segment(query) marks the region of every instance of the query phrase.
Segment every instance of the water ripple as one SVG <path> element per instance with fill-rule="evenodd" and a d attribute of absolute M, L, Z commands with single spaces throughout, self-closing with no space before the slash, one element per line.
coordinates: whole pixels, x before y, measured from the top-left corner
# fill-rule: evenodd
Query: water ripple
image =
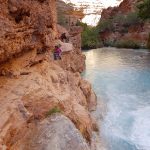
<path fill-rule="evenodd" d="M 106 142 L 109 150 L 150 150 L 150 53 L 145 50 L 133 50 L 110 48 L 104 48 L 100 49 L 92 50 L 85 52 L 86 58 L 86 70 L 83 75 L 88 80 L 92 83 L 98 97 L 100 97 L 107 106 L 107 112 L 102 123 L 101 128 L 101 135 Z"/>

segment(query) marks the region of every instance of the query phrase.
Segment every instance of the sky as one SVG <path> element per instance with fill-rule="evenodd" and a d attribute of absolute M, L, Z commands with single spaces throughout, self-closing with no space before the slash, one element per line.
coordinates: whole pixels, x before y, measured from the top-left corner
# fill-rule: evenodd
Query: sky
<path fill-rule="evenodd" d="M 72 3 L 76 5 L 76 7 L 80 7 L 81 5 L 84 6 L 86 5 L 87 6 L 85 10 L 84 8 L 84 12 L 86 15 L 83 19 L 82 21 L 88 24 L 89 25 L 95 26 L 98 22 L 100 19 L 101 15 L 101 11 L 103 8 L 107 8 L 111 6 L 111 7 L 119 5 L 122 0 L 63 0 L 67 3 L 71 2 Z"/>
<path fill-rule="evenodd" d="M 119 0 L 65 0 L 63 1 L 70 2 L 75 4 L 82 3 L 88 3 L 86 2 L 91 3 L 101 3 L 105 6 L 103 7 L 116 6 L 114 5 L 118 4 Z"/>

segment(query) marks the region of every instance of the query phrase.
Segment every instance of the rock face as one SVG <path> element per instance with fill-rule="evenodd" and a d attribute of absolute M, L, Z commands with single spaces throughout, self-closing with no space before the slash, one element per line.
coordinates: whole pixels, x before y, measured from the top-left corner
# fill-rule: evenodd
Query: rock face
<path fill-rule="evenodd" d="M 104 9 L 102 12 L 101 18 L 100 22 L 105 22 L 103 21 L 109 20 L 111 23 L 112 28 L 110 29 L 105 28 L 107 29 L 101 31 L 100 34 L 101 39 L 105 45 L 105 43 L 106 43 L 111 46 L 112 45 L 110 44 L 115 45 L 114 43 L 118 43 L 121 41 L 130 41 L 137 44 L 142 47 L 146 47 L 148 40 L 150 28 L 150 23 L 141 21 L 136 17 L 137 13 L 137 3 L 140 1 L 134 0 L 125 0 L 117 7 L 109 7 L 108 9 Z"/>
<path fill-rule="evenodd" d="M 59 44 L 61 45 L 62 51 L 64 51 L 62 55 L 63 55 L 63 60 L 62 58 L 63 63 L 59 63 L 60 66 L 67 70 L 69 70 L 73 72 L 79 72 L 81 73 L 85 68 L 85 56 L 82 54 L 81 49 L 81 36 L 82 28 L 78 26 L 71 26 L 70 28 L 71 30 L 69 32 L 63 27 L 59 25 L 58 26 L 58 36 L 60 37 L 62 33 L 66 33 L 67 36 L 69 40 L 68 43 L 65 43 L 59 40 L 58 39 L 55 43 L 56 45 Z"/>
<path fill-rule="evenodd" d="M 124 14 L 124 15 L 129 13 L 130 12 L 134 11 L 136 8 L 136 6 L 137 0 L 125 0 L 123 1 L 122 1 L 118 7 L 110 7 L 106 9 L 103 9 L 102 13 L 101 14 L 101 20 L 108 19 L 113 16 L 117 15 L 119 13 Z"/>
<path fill-rule="evenodd" d="M 53 49 L 58 37 L 56 22 L 55 0 L 32 0 L 28 1 L 24 0 L 16 1 L 18 0 L 2 0 L 0 7 L 0 40 L 1 38 L 0 47 L 0 103 L 1 107 L 0 112 L 0 149 L 25 150 L 33 146 L 33 149 L 37 149 L 37 147 L 43 150 L 55 146 L 57 138 L 58 147 L 55 147 L 56 150 L 76 150 L 78 145 L 78 149 L 87 150 L 89 149 L 85 141 L 90 143 L 92 132 L 95 128 L 96 124 L 90 114 L 90 111 L 95 109 L 96 105 L 96 97 L 90 84 L 86 81 L 82 79 L 79 72 L 83 72 L 85 65 L 85 58 L 82 54 L 79 45 L 70 52 L 62 54 L 62 59 L 57 61 L 53 61 L 53 53 L 49 50 Z M 63 116 L 56 116 L 49 119 L 47 114 L 56 107 L 60 109 L 62 114 L 71 120 L 73 124 Z M 61 142 L 61 137 L 64 136 L 64 132 L 66 133 L 66 137 Z M 47 131 L 48 137 L 38 135 L 44 134 L 45 135 Z M 78 30 L 75 36 L 80 34 Z M 59 125 L 62 126 L 59 133 Z M 56 137 L 51 140 L 51 137 Z M 39 137 L 37 142 L 37 135 Z"/>
<path fill-rule="evenodd" d="M 78 10 L 75 10 L 72 5 L 67 4 L 61 0 L 57 0 L 56 3 L 57 1 L 57 11 L 58 19 L 58 23 L 60 22 L 61 25 L 67 29 L 67 31 L 65 31 L 62 27 L 61 29 L 59 25 L 58 27 L 59 31 L 59 36 L 63 33 L 67 33 L 65 34 L 69 37 L 70 41 L 76 49 L 79 49 L 78 53 L 79 51 L 80 53 L 81 45 L 81 33 L 83 29 L 82 28 L 82 27 L 77 25 L 79 20 L 80 22 L 81 20 L 84 16 L 83 12 Z"/>
<path fill-rule="evenodd" d="M 30 132 L 24 137 L 26 138 L 22 138 L 20 142 L 15 145 L 12 149 L 17 150 L 23 149 L 28 150 L 51 150 L 49 149 L 58 150 L 76 150 L 74 149 L 81 150 L 89 150 L 88 146 L 86 142 L 83 138 L 80 132 L 76 129 L 74 125 L 69 119 L 62 115 L 56 114 L 57 115 L 52 115 L 52 116 L 44 120 L 40 123 L 37 126 L 34 130 L 30 129 L 29 128 Z"/>
<path fill-rule="evenodd" d="M 66 71 L 57 64 L 50 62 L 45 61 L 29 68 L 24 68 L 24 72 L 22 72 L 19 76 L 11 78 L 7 77 L 0 77 L 0 88 L 1 86 L 0 95 L 1 108 L 0 112 L 1 116 L 0 119 L 0 123 L 1 129 L 0 134 L 2 145 L 6 145 L 10 148 L 26 133 L 28 132 L 28 126 L 36 121 L 41 122 L 39 121 L 46 117 L 47 112 L 56 106 L 59 107 L 62 112 L 65 116 L 69 117 L 87 140 L 90 141 L 91 134 L 93 129 L 93 120 L 90 116 L 89 110 L 95 108 L 96 102 L 96 98 L 89 83 L 85 81 L 81 78 L 79 73 L 73 73 L 69 71 Z"/>
<path fill-rule="evenodd" d="M 71 26 L 69 33 L 70 35 L 70 39 L 73 44 L 75 48 L 80 50 L 81 48 L 81 33 L 83 30 L 81 26 Z"/>
<path fill-rule="evenodd" d="M 0 63 L 6 61 L 10 58 L 15 57 L 24 53 L 28 51 L 32 51 L 36 49 L 37 53 L 44 52 L 52 47 L 52 43 L 54 40 L 56 32 L 56 19 L 55 0 L 34 0 L 36 1 L 30 0 L 18 0 L 20 1 L 14 0 L 2 0 L 0 4 L 0 42 L 1 40 L 0 47 Z"/>

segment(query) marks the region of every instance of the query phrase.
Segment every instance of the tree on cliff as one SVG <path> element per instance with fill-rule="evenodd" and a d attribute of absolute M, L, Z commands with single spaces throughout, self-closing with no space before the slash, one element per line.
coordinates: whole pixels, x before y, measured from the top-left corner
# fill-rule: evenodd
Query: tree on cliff
<path fill-rule="evenodd" d="M 138 6 L 139 10 L 139 16 L 143 19 L 150 19 L 150 0 L 145 0 L 141 2 L 140 3 Z"/>
<path fill-rule="evenodd" d="M 99 33 L 97 27 L 88 26 L 86 23 L 78 22 L 78 25 L 82 26 L 83 30 L 81 37 L 82 39 L 82 49 L 88 49 L 97 48 L 101 46 L 101 42 L 99 40 Z"/>
<path fill-rule="evenodd" d="M 138 5 L 139 11 L 139 16 L 143 19 L 145 20 L 148 19 L 150 20 L 150 0 L 144 0 L 143 2 Z M 149 33 L 149 38 L 147 44 L 147 46 L 150 50 L 150 35 Z"/>

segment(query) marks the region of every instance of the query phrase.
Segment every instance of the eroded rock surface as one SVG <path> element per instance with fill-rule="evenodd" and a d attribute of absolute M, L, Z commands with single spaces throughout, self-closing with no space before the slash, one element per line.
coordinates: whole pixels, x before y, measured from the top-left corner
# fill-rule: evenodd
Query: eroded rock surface
<path fill-rule="evenodd" d="M 28 150 L 52 150 L 89 150 L 89 148 L 86 142 L 83 138 L 81 134 L 76 128 L 72 122 L 66 117 L 62 115 L 58 114 L 49 117 L 38 124 L 37 123 L 36 128 L 33 129 L 35 130 L 29 129 L 30 131 L 22 140 L 11 149 L 14 150 L 19 150 L 23 149 Z"/>
<path fill-rule="evenodd" d="M 56 30 L 56 19 L 55 0 L 5 0 L 1 0 L 0 5 L 0 59 L 0 63 L 6 61 L 11 58 L 22 54 L 28 51 L 36 50 L 38 54 L 44 52 L 49 49 L 52 48 L 53 44 L 52 44 L 55 38 Z"/>
<path fill-rule="evenodd" d="M 69 71 L 64 70 L 55 63 L 51 62 L 44 61 L 44 62 L 31 67 L 26 70 L 24 68 L 24 74 L 20 75 L 16 78 L 0 77 L 0 88 L 1 86 L 0 95 L 1 108 L 0 113 L 1 114 L 0 121 L 1 129 L 0 136 L 4 144 L 8 145 L 11 147 L 14 143 L 14 139 L 18 139 L 24 132 L 19 133 L 25 125 L 27 127 L 28 123 L 33 122 L 36 120 L 40 120 L 45 118 L 48 111 L 57 106 L 62 110 L 63 114 L 70 118 L 86 139 L 90 141 L 91 134 L 93 129 L 93 120 L 90 116 L 88 109 L 93 109 L 96 104 L 96 98 L 93 94 L 92 88 L 88 82 L 84 83 L 84 82 L 79 73 L 73 73 Z"/>

